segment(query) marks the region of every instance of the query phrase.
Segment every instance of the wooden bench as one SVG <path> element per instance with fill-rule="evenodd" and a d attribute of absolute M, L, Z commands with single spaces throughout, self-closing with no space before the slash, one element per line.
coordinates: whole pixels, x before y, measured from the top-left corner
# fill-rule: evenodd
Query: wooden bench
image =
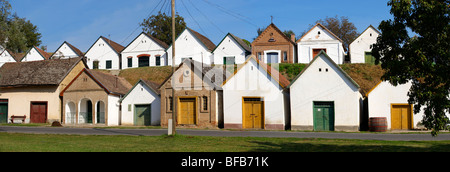
<path fill-rule="evenodd" d="M 14 120 L 17 119 L 22 119 L 22 123 L 25 123 L 26 116 L 25 115 L 23 116 L 17 116 L 13 115 L 12 117 L 11 115 L 11 123 L 14 124 Z"/>

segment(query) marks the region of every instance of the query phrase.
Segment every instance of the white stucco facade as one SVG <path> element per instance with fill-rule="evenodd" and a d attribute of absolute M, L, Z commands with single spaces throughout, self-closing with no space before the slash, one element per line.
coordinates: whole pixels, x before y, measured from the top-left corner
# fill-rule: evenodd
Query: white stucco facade
<path fill-rule="evenodd" d="M 176 40 L 175 57 L 175 65 L 177 66 L 181 63 L 183 59 L 187 58 L 191 58 L 192 60 L 200 62 L 206 64 L 213 64 L 214 60 L 214 57 L 212 53 L 200 40 L 200 39 L 195 36 L 190 30 L 191 29 L 185 29 L 178 37 Z M 170 66 L 172 66 L 172 45 L 171 44 L 167 50 L 168 60 L 169 67 Z"/>
<path fill-rule="evenodd" d="M 0 67 L 3 66 L 4 63 L 16 62 L 16 61 L 12 55 L 7 51 L 6 50 L 4 51 L 0 51 Z"/>
<path fill-rule="evenodd" d="M 374 117 L 386 117 L 388 126 L 388 129 L 391 129 L 391 105 L 396 104 L 408 104 L 408 93 L 410 89 L 412 84 L 410 82 L 402 85 L 394 86 L 388 82 L 384 81 L 379 83 L 367 96 L 368 100 L 368 112 L 369 118 Z M 413 114 L 413 128 L 416 128 L 420 127 L 416 124 L 422 120 L 424 113 L 422 109 L 418 114 Z"/>
<path fill-rule="evenodd" d="M 45 57 L 35 48 L 37 47 L 34 47 L 30 49 L 27 53 L 22 59 L 21 62 L 22 62 L 36 61 L 45 60 Z"/>
<path fill-rule="evenodd" d="M 154 40 L 151 37 L 144 33 L 141 33 L 138 37 L 127 46 L 122 52 L 122 69 L 133 68 L 139 67 L 139 56 L 150 56 L 149 62 L 149 66 L 168 66 L 167 55 L 164 47 Z M 157 65 L 157 59 L 155 58 L 160 58 L 159 65 Z M 131 59 L 131 64 L 129 64 L 129 59 Z"/>
<path fill-rule="evenodd" d="M 350 59 L 351 57 L 351 63 L 365 63 L 365 56 L 366 52 L 370 53 L 372 50 L 372 45 L 376 43 L 377 39 L 380 34 L 381 33 L 372 26 L 369 26 L 366 30 L 349 45 Z"/>
<path fill-rule="evenodd" d="M 359 91 L 359 86 L 325 54 L 321 53 L 290 85 L 290 95 L 291 125 L 293 130 L 313 130 L 314 126 L 314 116 L 313 108 L 315 102 L 331 102 L 334 106 L 334 126 L 335 130 L 358 130 L 360 123 L 360 112 L 362 97 Z"/>
<path fill-rule="evenodd" d="M 107 106 L 108 110 L 107 119 L 108 119 L 107 124 L 107 126 L 118 126 L 119 124 L 119 113 L 120 113 L 119 109 L 120 105 L 119 101 L 120 97 L 118 96 L 112 95 L 108 95 L 108 102 Z"/>
<path fill-rule="evenodd" d="M 83 55 L 79 55 L 69 46 L 67 42 L 64 42 L 55 52 L 52 56 L 51 59 L 61 59 L 74 58 L 82 56 Z"/>
<path fill-rule="evenodd" d="M 139 81 L 131 91 L 123 98 L 121 102 L 122 110 L 121 121 L 121 125 L 135 125 L 135 110 L 136 105 L 149 105 L 151 108 L 151 125 L 156 126 L 160 125 L 161 119 L 160 111 L 161 105 L 160 96 L 147 86 L 143 81 Z"/>
<path fill-rule="evenodd" d="M 103 37 L 100 37 L 91 47 L 86 53 L 85 56 L 87 60 L 87 64 L 90 69 L 94 69 L 94 62 L 98 60 L 98 69 L 107 69 L 107 61 L 111 61 L 111 66 L 110 70 L 116 70 L 120 69 L 120 63 L 119 65 L 120 55 L 120 51 L 119 53 L 114 50 L 107 42 Z"/>
<path fill-rule="evenodd" d="M 284 130 L 285 125 L 285 114 L 283 89 L 277 81 L 267 74 L 266 70 L 261 67 L 253 57 L 250 57 L 242 68 L 223 85 L 223 95 L 224 117 L 224 122 L 225 128 L 242 128 L 243 124 L 243 104 L 244 98 L 261 98 L 264 102 L 264 119 L 265 129 L 280 129 Z"/>
<path fill-rule="evenodd" d="M 251 52 L 245 53 L 247 52 L 229 33 L 216 48 L 213 52 L 214 56 L 214 64 L 223 64 L 224 62 L 224 58 L 228 57 L 229 58 L 234 58 L 235 65 L 236 64 L 243 64 L 246 60 L 246 54 L 250 54 Z"/>
<path fill-rule="evenodd" d="M 325 49 L 329 57 L 338 64 L 343 64 L 344 62 L 345 53 L 342 41 L 338 38 L 332 33 L 321 25 L 319 23 L 315 26 L 300 39 L 297 41 L 298 61 L 300 63 L 310 63 L 313 59 L 313 53 L 314 49 Z"/>

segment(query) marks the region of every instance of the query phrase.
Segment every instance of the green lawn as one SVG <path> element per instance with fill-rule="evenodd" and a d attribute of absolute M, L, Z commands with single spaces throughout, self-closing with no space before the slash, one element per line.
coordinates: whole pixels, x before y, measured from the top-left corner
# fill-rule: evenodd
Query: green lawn
<path fill-rule="evenodd" d="M 450 152 L 450 141 L 377 141 L 355 140 L 331 139 L 308 139 L 286 138 L 251 138 L 229 137 L 203 137 L 183 136 L 179 135 L 174 137 L 162 136 L 153 137 L 143 136 L 90 136 L 68 135 L 48 135 L 22 134 L 0 133 L 0 152 L 353 152 L 402 152 L 406 151 L 419 152 Z"/>

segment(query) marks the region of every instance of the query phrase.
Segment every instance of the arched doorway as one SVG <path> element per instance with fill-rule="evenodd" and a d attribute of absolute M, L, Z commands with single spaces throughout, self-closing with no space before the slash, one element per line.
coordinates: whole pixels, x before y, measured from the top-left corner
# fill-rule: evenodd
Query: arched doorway
<path fill-rule="evenodd" d="M 68 124 L 75 124 L 76 122 L 76 106 L 74 102 L 69 102 L 66 104 L 65 111 L 65 123 Z"/>
<path fill-rule="evenodd" d="M 85 99 L 80 100 L 79 106 L 78 123 L 80 124 L 84 124 L 88 123 L 92 124 L 92 116 L 93 108 L 92 101 L 88 99 L 85 98 Z"/>
<path fill-rule="evenodd" d="M 102 101 L 98 101 L 96 104 L 96 123 L 101 124 L 105 124 L 106 119 L 105 116 L 105 103 Z"/>

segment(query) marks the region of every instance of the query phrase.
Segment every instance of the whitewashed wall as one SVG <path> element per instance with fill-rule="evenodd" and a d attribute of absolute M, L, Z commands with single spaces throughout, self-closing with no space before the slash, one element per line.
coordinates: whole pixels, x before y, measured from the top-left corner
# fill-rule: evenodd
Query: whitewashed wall
<path fill-rule="evenodd" d="M 110 126 L 118 126 L 119 124 L 119 105 L 120 107 L 119 99 L 121 99 L 117 96 L 112 95 L 108 95 L 108 101 L 106 105 L 108 110 L 107 115 L 107 125 Z"/>
<path fill-rule="evenodd" d="M 143 33 L 141 33 L 138 37 L 125 48 L 122 52 L 122 69 L 126 69 L 129 68 L 128 65 L 128 59 L 132 57 L 132 65 L 134 65 L 130 68 L 137 68 L 139 65 L 139 61 L 138 56 L 144 54 L 149 54 L 150 56 L 150 66 L 156 66 L 156 56 L 159 55 L 161 56 L 161 66 L 166 66 L 168 65 L 167 60 L 167 55 L 165 49 L 158 44 Z"/>
<path fill-rule="evenodd" d="M 24 62 L 45 60 L 45 59 L 38 51 L 34 46 L 23 58 L 21 62 Z"/>
<path fill-rule="evenodd" d="M 240 125 L 242 128 L 243 118 L 242 109 L 243 97 L 262 97 L 264 100 L 265 125 L 277 125 L 285 127 L 285 113 L 282 89 L 276 80 L 269 80 L 267 74 L 263 68 L 258 66 L 257 62 L 252 57 L 247 64 L 241 69 L 229 80 L 226 83 L 223 87 L 224 115 L 224 123 L 226 128 L 229 125 Z"/>
<path fill-rule="evenodd" d="M 245 50 L 230 36 L 232 35 L 227 35 L 224 39 L 216 48 L 213 53 L 214 53 L 214 64 L 223 64 L 223 58 L 226 57 L 235 57 L 235 63 L 238 64 L 242 64 L 246 61 Z"/>
<path fill-rule="evenodd" d="M 64 42 L 55 52 L 52 56 L 51 58 L 54 59 L 54 58 L 58 59 L 60 58 L 62 59 L 73 58 L 80 56 L 76 54 L 68 44 Z"/>
<path fill-rule="evenodd" d="M 372 49 L 371 45 L 375 44 L 380 33 L 373 28 L 369 26 L 360 36 L 349 45 L 350 56 L 351 58 L 351 63 L 365 63 L 365 52 L 370 52 L 373 50 Z"/>
<path fill-rule="evenodd" d="M 176 46 L 175 51 L 176 49 L 175 65 L 177 66 L 182 62 L 181 59 L 184 58 L 192 57 L 193 60 L 207 64 L 212 64 L 214 59 L 212 58 L 214 58 L 211 52 L 196 38 L 195 37 L 188 29 L 184 29 L 186 30 L 176 39 Z M 167 50 L 167 51 L 169 66 L 172 66 L 172 46 L 170 46 Z"/>
<path fill-rule="evenodd" d="M 134 125 L 134 119 L 135 105 L 144 105 L 151 104 L 151 125 L 156 126 L 156 125 L 160 125 L 161 117 L 160 113 L 161 105 L 160 97 L 144 84 L 141 82 L 132 90 L 131 90 L 129 94 L 123 99 L 121 104 L 122 108 L 122 113 L 121 117 L 122 121 L 121 125 Z M 128 106 L 131 105 L 131 108 L 129 112 Z"/>
<path fill-rule="evenodd" d="M 318 101 L 334 102 L 335 122 L 335 129 L 340 131 L 342 127 L 345 130 L 359 130 L 360 114 L 360 103 L 362 97 L 357 86 L 350 81 L 338 68 L 339 67 L 335 65 L 322 53 L 303 73 L 290 87 L 291 123 L 293 129 L 297 128 L 306 129 L 304 128 L 312 129 L 314 125 L 313 116 L 313 102 Z M 323 71 L 319 72 L 319 67 Z"/>
<path fill-rule="evenodd" d="M 388 82 L 382 82 L 374 88 L 368 95 L 368 109 L 369 117 L 387 117 L 388 129 L 392 128 L 391 127 L 391 103 L 402 104 L 408 104 L 408 100 L 409 98 L 407 94 L 412 84 L 410 83 L 405 84 L 396 86 L 396 87 L 392 85 Z M 422 109 L 419 114 L 413 115 L 413 124 L 414 128 L 418 127 L 417 123 L 421 121 L 424 114 Z"/>
<path fill-rule="evenodd" d="M 298 49 L 298 55 L 299 63 L 310 63 L 313 59 L 313 49 L 320 48 L 326 48 L 326 53 L 338 64 L 343 64 L 344 60 L 345 54 L 342 42 L 337 39 L 331 34 L 327 31 L 318 26 L 315 27 L 308 33 L 297 43 Z"/>
<path fill-rule="evenodd" d="M 15 62 L 16 62 L 13 56 L 7 51 L 0 51 L 1 52 L 3 52 L 0 55 L 0 67 L 3 66 L 4 63 Z"/>
<path fill-rule="evenodd" d="M 93 69 L 93 62 L 97 60 L 99 61 L 99 69 L 106 69 L 106 61 L 108 60 L 112 60 L 112 67 L 111 69 L 115 70 L 119 69 L 119 54 L 116 53 L 114 49 L 113 49 L 106 43 L 104 39 L 100 38 L 93 45 L 86 53 L 85 56 L 87 59 L 87 64 L 90 69 Z"/>

